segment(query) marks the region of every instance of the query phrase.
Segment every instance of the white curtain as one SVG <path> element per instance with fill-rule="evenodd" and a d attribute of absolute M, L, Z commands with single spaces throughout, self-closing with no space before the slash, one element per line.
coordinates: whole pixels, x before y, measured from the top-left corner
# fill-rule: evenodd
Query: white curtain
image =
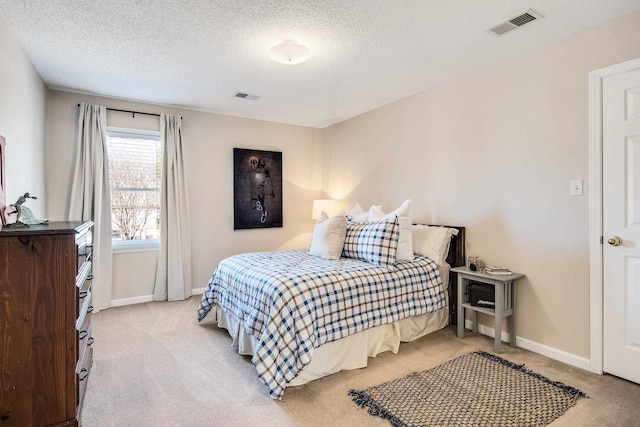
<path fill-rule="evenodd" d="M 160 244 L 154 291 L 154 301 L 166 301 L 183 300 L 191 296 L 192 292 L 191 273 L 191 249 L 186 174 L 182 149 L 181 116 L 161 114 L 160 125 L 163 150 L 163 165 L 161 174 L 160 195 Z"/>
<path fill-rule="evenodd" d="M 90 220 L 94 221 L 92 268 L 93 266 L 92 297 L 92 303 L 95 312 L 110 307 L 112 291 L 112 263 L 111 206 L 108 161 L 106 143 L 106 107 L 83 103 L 79 107 L 78 136 L 76 143 L 76 154 L 68 220 Z"/>

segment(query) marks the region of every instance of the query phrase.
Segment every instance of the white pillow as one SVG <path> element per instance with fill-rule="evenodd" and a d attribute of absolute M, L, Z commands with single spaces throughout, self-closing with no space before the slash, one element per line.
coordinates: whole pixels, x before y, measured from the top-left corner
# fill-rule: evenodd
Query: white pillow
<path fill-rule="evenodd" d="M 415 254 L 425 256 L 433 260 L 439 265 L 443 265 L 448 255 L 452 235 L 458 235 L 458 229 L 437 226 L 419 225 L 413 225 L 412 229 L 414 249 Z"/>
<path fill-rule="evenodd" d="M 356 204 L 350 211 L 348 215 L 352 221 L 359 223 L 375 222 L 381 218 L 373 219 L 372 214 L 381 210 L 381 205 L 372 205 L 368 211 L 363 211 L 360 205 L 356 201 Z"/>
<path fill-rule="evenodd" d="M 364 212 L 361 206 L 358 202 L 355 202 L 355 204 L 349 212 L 348 215 L 353 216 L 362 214 Z"/>
<path fill-rule="evenodd" d="M 384 219 L 388 219 L 395 215 L 398 219 L 400 230 L 399 240 L 397 250 L 396 261 L 412 261 L 414 258 L 414 250 L 413 237 L 411 228 L 412 224 L 411 219 L 411 200 L 406 200 L 402 205 L 395 210 L 386 215 L 378 206 L 372 206 L 369 212 L 369 221 L 378 221 Z"/>
<path fill-rule="evenodd" d="M 327 214 L 323 211 L 320 216 L 315 225 L 312 239 L 310 247 L 310 254 L 316 256 L 326 259 L 336 260 L 340 258 L 342 253 L 346 234 L 347 223 L 344 211 L 342 211 L 333 217 L 329 218 Z"/>

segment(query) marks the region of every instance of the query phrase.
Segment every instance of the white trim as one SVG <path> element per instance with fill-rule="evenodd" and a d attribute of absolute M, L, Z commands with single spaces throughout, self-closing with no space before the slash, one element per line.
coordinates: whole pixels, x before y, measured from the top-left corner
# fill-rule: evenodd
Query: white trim
<path fill-rule="evenodd" d="M 125 138 L 137 139 L 141 138 L 155 140 L 159 141 L 161 137 L 160 130 L 147 130 L 143 129 L 127 128 L 111 126 L 107 126 L 107 134 L 110 136 Z"/>
<path fill-rule="evenodd" d="M 602 196 L 602 85 L 605 78 L 640 68 L 640 58 L 589 72 L 589 115 L 590 163 L 589 167 L 590 187 L 590 365 L 590 371 L 599 374 L 603 374 L 603 264 L 601 239 L 603 235 L 602 214 L 603 205 Z"/>
<path fill-rule="evenodd" d="M 516 336 L 516 346 L 572 366 L 589 371 L 590 365 L 589 359 L 566 352 L 540 343 Z M 479 323 L 478 328 L 478 333 L 494 338 L 495 336 L 495 329 Z M 508 346 L 510 332 L 502 331 L 501 337 L 503 342 L 502 346 Z M 469 319 L 465 319 L 465 325 L 467 329 L 471 330 L 473 322 Z"/>
<path fill-rule="evenodd" d="M 126 298 L 111 300 L 110 307 L 115 307 L 131 305 L 150 302 L 153 302 L 153 295 L 145 295 L 147 296 L 142 296 Z M 203 294 L 206 288 L 200 288 L 192 289 L 192 295 L 199 295 Z"/>
<path fill-rule="evenodd" d="M 153 295 L 148 295 L 144 296 L 140 296 L 136 297 L 126 298 L 111 300 L 110 307 L 117 307 L 121 306 L 132 305 L 141 303 L 152 302 L 153 300 Z"/>
<path fill-rule="evenodd" d="M 159 251 L 159 239 L 144 239 L 142 240 L 120 240 L 112 241 L 112 252 L 115 253 L 141 252 L 152 251 Z"/>
<path fill-rule="evenodd" d="M 602 78 L 598 71 L 594 71 L 589 74 L 589 108 L 590 114 L 589 129 L 590 149 L 589 154 L 590 204 L 589 209 L 590 239 L 590 371 L 595 373 L 602 374 L 603 325 L 602 318 L 603 289 L 602 282 L 602 246 L 600 242 L 602 235 L 602 112 Z"/>
<path fill-rule="evenodd" d="M 516 346 L 525 349 L 574 367 L 589 371 L 590 365 L 590 359 L 583 357 L 533 341 L 519 337 L 516 337 Z"/>

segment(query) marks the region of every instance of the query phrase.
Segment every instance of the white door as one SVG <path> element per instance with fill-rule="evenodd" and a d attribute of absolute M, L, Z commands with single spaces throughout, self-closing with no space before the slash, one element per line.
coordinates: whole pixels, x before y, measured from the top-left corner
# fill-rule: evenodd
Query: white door
<path fill-rule="evenodd" d="M 603 371 L 640 384 L 640 70 L 634 70 L 603 79 L 603 189 L 603 274 L 604 278 L 603 301 Z"/>

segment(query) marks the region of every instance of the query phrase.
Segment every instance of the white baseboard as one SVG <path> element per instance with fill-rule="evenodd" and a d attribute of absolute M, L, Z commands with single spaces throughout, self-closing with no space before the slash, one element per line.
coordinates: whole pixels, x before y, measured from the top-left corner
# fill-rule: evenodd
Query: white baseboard
<path fill-rule="evenodd" d="M 516 337 L 516 346 L 542 355 L 572 366 L 589 371 L 591 366 L 589 359 L 572 354 L 534 341 L 519 337 Z M 495 336 L 495 329 L 485 325 L 478 324 L 478 333 L 494 338 Z M 501 337 L 503 342 L 509 342 L 510 337 L 510 333 L 502 331 Z M 465 319 L 465 328 L 471 330 L 473 323 L 470 319 Z"/>
<path fill-rule="evenodd" d="M 145 296 L 140 296 L 136 297 L 126 298 L 111 300 L 111 307 L 114 307 L 130 305 L 149 302 L 153 302 L 153 295 L 147 295 Z M 202 288 L 192 289 L 192 295 L 199 295 L 203 294 L 206 288 Z"/>
<path fill-rule="evenodd" d="M 111 300 L 111 307 L 114 307 L 130 305 L 149 302 L 153 301 L 153 295 L 147 295 L 145 296 L 140 296 L 136 297 L 126 298 Z"/>

